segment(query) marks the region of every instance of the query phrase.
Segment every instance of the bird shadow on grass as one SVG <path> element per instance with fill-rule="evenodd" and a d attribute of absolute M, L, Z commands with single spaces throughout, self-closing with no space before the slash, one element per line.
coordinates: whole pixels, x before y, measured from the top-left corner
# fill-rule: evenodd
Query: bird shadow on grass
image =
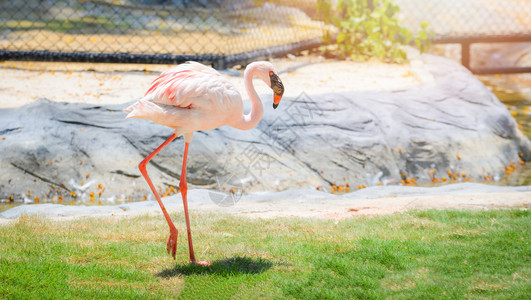
<path fill-rule="evenodd" d="M 266 259 L 235 256 L 233 257 L 212 262 L 211 266 L 203 266 L 190 263 L 182 264 L 177 264 L 172 268 L 166 269 L 155 275 L 157 276 L 165 278 L 177 276 L 186 276 L 202 274 L 212 274 L 229 276 L 237 274 L 255 274 L 264 272 L 273 266 L 273 263 Z"/>

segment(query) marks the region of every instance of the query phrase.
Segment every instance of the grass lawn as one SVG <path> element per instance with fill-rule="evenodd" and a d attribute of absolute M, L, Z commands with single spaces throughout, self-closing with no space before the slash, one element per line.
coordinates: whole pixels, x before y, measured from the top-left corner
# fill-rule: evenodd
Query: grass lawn
<path fill-rule="evenodd" d="M 484 211 L 424 211 L 373 217 L 360 217 L 340 221 L 285 218 L 266 220 L 202 213 L 193 215 L 192 223 L 197 258 L 213 262 L 211 267 L 193 266 L 187 263 L 187 244 L 184 230 L 180 230 L 176 262 L 166 252 L 167 227 L 162 217 L 87 219 L 60 222 L 30 217 L 22 218 L 15 224 L 0 227 L 0 298 L 90 298 L 97 297 L 120 298 L 175 298 L 179 296 L 185 299 L 212 298 L 300 298 L 304 299 L 401 298 L 491 298 L 522 299 L 531 297 L 531 257 L 530 236 L 531 220 L 529 211 L 512 209 Z M 178 227 L 185 229 L 182 215 L 174 215 Z"/>

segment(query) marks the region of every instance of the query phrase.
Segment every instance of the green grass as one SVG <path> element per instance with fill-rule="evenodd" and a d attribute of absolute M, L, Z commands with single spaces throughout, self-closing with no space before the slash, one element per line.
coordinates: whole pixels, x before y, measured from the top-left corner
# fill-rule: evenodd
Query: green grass
<path fill-rule="evenodd" d="M 89 219 L 56 222 L 37 218 L 22 218 L 14 224 L 0 227 L 0 298 L 26 299 L 31 298 L 175 298 L 179 296 L 184 299 L 233 298 L 370 299 L 389 298 L 398 299 L 483 298 L 529 299 L 531 292 L 530 236 L 531 220 L 529 211 L 512 209 L 485 211 L 427 211 L 334 221 L 299 219 L 250 219 L 214 214 L 194 214 L 192 221 L 197 257 L 214 263 L 209 268 L 187 264 L 187 246 L 184 230 L 180 231 L 177 260 L 173 261 L 165 252 L 167 228 L 161 217 Z M 183 228 L 182 215 L 175 215 L 178 226 Z"/>

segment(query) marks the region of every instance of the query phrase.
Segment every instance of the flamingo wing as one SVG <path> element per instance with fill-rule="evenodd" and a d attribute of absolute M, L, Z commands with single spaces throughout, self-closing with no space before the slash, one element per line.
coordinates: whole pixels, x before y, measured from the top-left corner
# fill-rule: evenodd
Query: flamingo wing
<path fill-rule="evenodd" d="M 166 71 L 153 81 L 150 86 L 144 97 L 145 100 L 150 100 L 158 104 L 170 105 L 183 108 L 190 108 L 207 104 L 214 105 L 221 112 L 227 112 L 231 105 L 233 97 L 239 94 L 235 86 L 214 69 L 195 62 L 189 62 L 177 66 Z"/>

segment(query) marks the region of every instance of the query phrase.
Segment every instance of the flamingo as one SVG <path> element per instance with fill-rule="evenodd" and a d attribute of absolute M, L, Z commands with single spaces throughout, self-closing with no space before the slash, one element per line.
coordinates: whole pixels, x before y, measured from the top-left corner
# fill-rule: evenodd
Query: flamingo
<path fill-rule="evenodd" d="M 150 160 L 172 141 L 180 136 L 184 136 L 185 146 L 179 186 L 183 202 L 187 230 L 190 262 L 195 264 L 208 266 L 208 262 L 196 261 L 194 253 L 188 211 L 187 195 L 186 166 L 189 145 L 195 131 L 212 129 L 227 125 L 242 130 L 248 130 L 256 126 L 263 115 L 263 105 L 253 85 L 252 80 L 256 76 L 266 83 L 274 91 L 273 108 L 276 109 L 284 93 L 284 87 L 272 64 L 264 61 L 250 63 L 245 70 L 244 75 L 245 87 L 251 101 L 252 107 L 248 114 L 244 114 L 242 98 L 235 86 L 214 69 L 195 62 L 188 62 L 172 68 L 164 72 L 152 82 L 144 97 L 135 102 L 124 110 L 127 114 L 126 118 L 143 118 L 174 129 L 173 134 L 139 164 L 140 171 L 154 195 L 169 226 L 170 234 L 167 243 L 167 251 L 175 258 L 178 232 L 163 204 L 160 197 L 146 171 L 146 167 Z"/>

